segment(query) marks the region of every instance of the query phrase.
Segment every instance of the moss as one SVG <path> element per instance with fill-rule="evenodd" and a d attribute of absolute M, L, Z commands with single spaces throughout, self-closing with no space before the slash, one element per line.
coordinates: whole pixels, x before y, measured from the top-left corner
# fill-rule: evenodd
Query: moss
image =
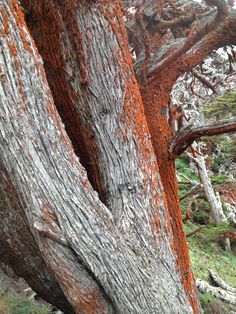
<path fill-rule="evenodd" d="M 213 185 L 225 183 L 236 183 L 236 180 L 235 180 L 231 178 L 226 175 L 220 175 L 218 176 L 213 176 L 211 179 L 211 181 Z"/>
<path fill-rule="evenodd" d="M 208 280 L 208 269 L 210 268 L 217 272 L 229 285 L 236 286 L 236 256 L 230 253 L 224 251 L 218 244 L 218 242 L 220 235 L 227 231 L 231 230 L 231 227 L 227 225 L 223 225 L 216 227 L 208 225 L 199 232 L 192 236 L 187 239 L 189 245 L 191 262 L 194 274 L 197 278 L 201 279 Z M 198 228 L 200 226 L 190 221 L 188 221 L 185 226 L 186 234 Z"/>
<path fill-rule="evenodd" d="M 226 314 L 230 313 L 230 311 L 234 310 L 233 306 L 222 302 L 222 301 L 216 298 L 210 294 L 208 293 L 204 294 L 200 294 L 200 300 L 204 314 Z"/>
<path fill-rule="evenodd" d="M 30 314 L 48 314 L 52 312 L 50 311 L 51 307 L 39 304 L 34 300 L 28 299 L 14 293 L 8 293 L 7 295 L 3 296 L 0 297 L 0 314 Z"/>

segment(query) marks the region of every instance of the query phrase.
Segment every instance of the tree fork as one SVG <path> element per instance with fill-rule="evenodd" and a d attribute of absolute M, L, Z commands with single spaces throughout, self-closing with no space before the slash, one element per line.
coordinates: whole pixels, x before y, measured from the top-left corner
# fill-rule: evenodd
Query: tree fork
<path fill-rule="evenodd" d="M 123 197 L 121 205 L 122 224 L 117 223 L 106 206 L 101 202 L 87 179 L 86 173 L 79 163 L 57 113 L 48 86 L 41 60 L 22 20 L 18 20 L 20 14 L 16 1 L 9 11 L 10 0 L 4 3 L 7 12 L 9 24 L 0 28 L 8 32 L 10 24 L 10 33 L 3 37 L 3 55 L 7 54 L 11 55 L 10 63 L 0 58 L 7 79 L 1 82 L 2 92 L 0 106 L 2 121 L 0 148 L 2 161 L 13 181 L 18 194 L 27 206 L 22 209 L 43 257 L 54 274 L 76 313 L 83 311 L 89 313 L 136 313 L 161 313 L 170 312 L 173 308 L 182 313 L 193 313 L 178 273 L 173 254 L 169 248 L 172 237 L 162 189 L 146 123 L 142 108 L 142 104 L 131 68 L 131 58 L 124 55 L 124 65 L 116 64 L 122 77 L 120 89 L 113 91 L 124 94 L 115 105 L 121 110 L 122 121 L 126 119 L 127 135 L 127 144 L 120 147 L 124 149 L 132 148 L 133 156 L 126 152 L 127 162 L 133 161 L 135 167 L 130 175 L 137 173 L 140 177 L 140 190 L 135 190 L 133 185 L 118 185 Z M 86 14 L 95 14 L 96 19 L 104 24 L 106 34 L 107 23 L 110 23 L 115 34 L 111 43 L 119 47 L 116 36 L 121 46 L 124 28 L 117 28 L 116 19 L 109 10 L 105 20 L 97 7 L 90 11 L 86 1 Z M 46 229 L 33 227 L 38 220 L 53 230 L 59 230 L 63 237 L 62 245 L 53 237 L 42 236 L 41 231 Z M 86 85 L 89 73 L 84 70 L 85 57 L 79 65 L 82 76 L 79 80 L 84 89 Z M 77 18 L 83 18 L 79 1 L 67 13 L 78 13 Z M 12 72 L 16 74 L 20 83 L 15 89 L 9 76 Z M 8 35 L 18 44 L 12 53 Z M 116 72 L 113 68 L 111 82 L 116 81 Z M 105 105 L 114 103 L 104 101 L 102 109 L 107 109 Z M 199 312 L 196 298 L 194 312 Z M 118 133 L 123 144 L 125 135 Z M 53 14 L 59 14 L 56 8 L 52 7 Z M 100 109 L 98 99 L 94 110 Z M 124 52 L 129 50 L 126 42 Z M 65 27 L 71 27 L 69 23 L 65 23 Z M 73 40 L 73 48 L 78 46 Z M 119 212 L 114 210 L 116 217 Z M 122 21 L 118 15 L 119 24 Z M 128 64 L 130 71 L 126 72 Z M 52 3 L 58 5 L 56 1 Z"/>

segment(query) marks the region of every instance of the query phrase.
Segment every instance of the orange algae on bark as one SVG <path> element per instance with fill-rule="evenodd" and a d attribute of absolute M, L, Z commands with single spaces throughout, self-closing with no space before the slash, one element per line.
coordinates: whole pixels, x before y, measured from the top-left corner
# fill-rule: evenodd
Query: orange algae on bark
<path fill-rule="evenodd" d="M 63 290 L 68 297 L 70 303 L 73 307 L 75 313 L 84 313 L 88 314 L 105 313 L 103 304 L 99 301 L 101 300 L 101 295 L 95 291 L 91 291 L 89 288 L 86 290 L 80 288 L 77 282 L 74 278 L 72 271 L 64 264 L 62 260 L 58 258 L 58 259 L 50 262 L 50 266 L 55 273 L 55 275 L 59 282 Z"/>
<path fill-rule="evenodd" d="M 177 264 L 182 275 L 183 284 L 195 314 L 199 313 L 196 288 L 194 278 L 191 270 L 189 253 L 185 234 L 183 230 L 182 214 L 178 196 L 178 187 L 176 177 L 176 171 L 174 162 L 169 157 L 168 151 L 170 138 L 171 135 L 167 117 L 168 105 L 172 83 L 175 79 L 176 74 L 174 70 L 173 73 L 164 73 L 156 80 L 151 82 L 148 87 L 139 86 L 143 100 L 148 126 L 152 137 L 152 141 L 157 160 L 166 197 L 165 199 L 168 205 L 168 209 L 171 219 L 171 226 L 174 238 L 171 244 L 173 250 L 176 257 Z"/>
<path fill-rule="evenodd" d="M 3 35 L 8 35 L 10 31 L 9 28 L 9 26 L 7 14 L 4 8 L 2 6 L 1 11 L 3 20 L 3 24 L 4 28 L 3 31 Z"/>
<path fill-rule="evenodd" d="M 128 41 L 126 28 L 125 28 L 122 16 L 122 9 L 119 1 L 116 1 L 112 12 L 110 7 L 106 12 L 106 16 L 118 41 L 120 50 L 114 53 L 121 68 L 125 83 L 125 90 L 124 107 L 123 118 L 128 127 L 133 126 L 133 132 L 138 149 L 140 166 L 143 172 L 146 176 L 145 180 L 150 182 L 146 186 L 151 185 L 152 191 L 156 191 L 160 188 L 164 196 L 164 192 L 162 186 L 157 180 L 157 178 L 150 178 L 150 172 L 153 175 L 158 173 L 159 171 L 157 163 L 150 161 L 155 159 L 153 149 L 150 143 L 150 134 L 148 128 L 138 84 L 134 74 L 132 60 L 128 47 Z M 149 215 L 149 223 L 154 234 L 159 232 L 162 228 L 159 216 L 160 216 L 160 208 L 159 204 L 160 200 L 158 193 L 153 193 L 151 202 L 155 205 L 156 210 L 148 213 Z M 170 221 L 168 213 L 166 208 L 165 215 L 166 223 L 165 232 L 169 234 L 170 228 Z M 166 206 L 166 198 L 164 197 L 163 202 L 164 206 Z M 145 192 L 145 186 L 144 188 L 144 194 Z"/>
<path fill-rule="evenodd" d="M 20 32 L 20 35 L 25 49 L 30 52 L 33 52 L 33 48 L 30 45 L 30 43 L 33 43 L 33 39 L 32 38 L 28 39 L 26 33 L 26 29 L 27 27 L 25 21 L 24 15 L 18 3 L 18 1 L 14 0 L 12 0 L 12 5 L 11 3 L 10 8 L 11 12 L 15 19 L 15 21 L 17 25 Z M 29 37 L 29 32 L 28 35 Z"/>
<path fill-rule="evenodd" d="M 95 151 L 96 143 L 91 136 L 84 137 L 86 131 L 76 111 L 75 105 L 79 100 L 80 95 L 74 89 L 71 84 L 75 78 L 75 73 L 79 68 L 80 79 L 80 83 L 85 89 L 89 82 L 87 69 L 88 57 L 90 52 L 89 48 L 84 47 L 84 41 L 88 40 L 88 34 L 83 34 L 79 28 L 78 23 L 76 19 L 75 12 L 78 8 L 78 3 L 75 1 L 65 1 L 61 4 L 62 10 L 60 10 L 51 2 L 42 1 L 37 4 L 38 6 L 37 10 L 33 10 L 32 15 L 29 17 L 28 24 L 31 31 L 34 36 L 38 48 L 43 58 L 48 80 L 55 104 L 59 113 L 62 118 L 66 128 L 67 133 L 71 140 L 76 154 L 80 156 L 80 161 L 87 170 L 88 176 L 93 185 L 94 189 L 98 191 L 102 200 L 106 199 L 103 193 L 104 189 L 101 183 L 99 171 L 97 165 L 96 154 L 89 154 L 90 151 Z M 74 68 L 70 75 L 67 71 L 67 62 L 70 63 L 70 55 L 64 55 L 65 51 L 63 47 L 63 36 L 60 35 L 65 31 L 65 26 L 71 44 L 77 57 L 78 67 Z M 40 20 L 40 33 L 43 36 L 38 36 L 38 29 L 35 29 L 34 20 Z M 54 114 L 50 108 L 50 103 L 48 109 L 53 114 Z M 47 79 L 43 72 L 43 76 Z"/>

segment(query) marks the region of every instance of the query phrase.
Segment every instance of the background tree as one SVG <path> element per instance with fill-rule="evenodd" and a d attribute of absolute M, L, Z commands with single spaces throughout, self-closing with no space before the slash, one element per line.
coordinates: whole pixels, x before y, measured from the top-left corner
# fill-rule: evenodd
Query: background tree
<path fill-rule="evenodd" d="M 109 313 L 169 313 L 174 308 L 181 313 L 200 312 L 194 280 L 190 267 L 187 245 L 183 229 L 173 157 L 182 151 L 197 137 L 207 134 L 206 130 L 179 133 L 169 153 L 169 146 L 172 133 L 169 126 L 169 110 L 168 105 L 172 88 L 178 77 L 198 64 L 213 50 L 227 44 L 234 44 L 236 12 L 223 1 L 211 1 L 210 7 L 191 2 L 153 1 L 139 3 L 125 2 L 125 9 L 121 7 L 120 1 L 45 1 L 21 1 L 30 35 L 17 1 L 1 1 L 1 70 L 0 135 L 1 167 L 1 234 L 2 260 L 12 265 L 17 272 L 29 281 L 34 290 L 66 312 Z M 209 135 L 230 130 L 213 125 Z M 124 20 L 128 26 L 129 48 Z M 55 108 L 54 102 L 64 124 L 64 128 Z M 236 128 L 232 121 L 230 132 Z M 131 53 L 136 60 L 132 64 Z M 43 66 L 37 48 L 43 59 Z M 74 152 L 80 157 L 80 164 Z"/>

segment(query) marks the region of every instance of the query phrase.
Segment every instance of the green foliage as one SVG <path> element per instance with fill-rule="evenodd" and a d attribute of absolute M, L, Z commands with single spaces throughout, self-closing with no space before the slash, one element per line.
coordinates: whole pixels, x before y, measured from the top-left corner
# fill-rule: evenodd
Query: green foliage
<path fill-rule="evenodd" d="M 202 306 L 203 306 L 204 308 L 207 303 L 212 303 L 215 298 L 209 293 L 205 293 L 207 294 L 200 294 L 200 301 Z"/>
<path fill-rule="evenodd" d="M 232 92 L 227 92 L 220 96 L 215 98 L 212 102 L 207 104 L 204 109 L 204 113 L 206 117 L 213 117 L 216 119 L 226 119 L 231 118 L 231 117 L 236 115 L 236 105 L 235 107 L 236 99 L 236 92 L 234 91 L 230 91 Z"/>
<path fill-rule="evenodd" d="M 201 224 L 207 224 L 209 221 L 209 212 L 202 210 L 195 212 L 194 213 L 192 216 L 194 222 L 197 222 Z"/>
<path fill-rule="evenodd" d="M 208 268 L 210 268 L 217 272 L 229 285 L 236 286 L 236 256 L 225 251 L 219 246 L 218 241 L 222 233 L 229 231 L 231 227 L 227 225 L 221 225 L 216 227 L 209 225 L 204 228 L 193 236 L 187 238 L 190 250 L 190 255 L 193 271 L 196 277 L 201 279 L 208 280 Z M 188 221 L 185 226 L 186 233 L 193 231 L 200 226 L 190 221 Z"/>
<path fill-rule="evenodd" d="M 234 310 L 232 305 L 224 303 L 220 300 L 212 296 L 211 294 L 207 293 L 205 294 L 200 294 L 200 300 L 204 314 L 226 314 L 230 313 L 230 311 Z"/>
<path fill-rule="evenodd" d="M 177 158 L 175 162 L 177 171 L 181 179 L 183 179 L 183 181 L 186 181 L 186 178 L 183 176 L 185 176 L 190 179 L 188 180 L 195 181 L 199 181 L 199 179 L 195 172 L 190 170 L 188 160 L 187 160 L 183 158 Z"/>
<path fill-rule="evenodd" d="M 235 180 L 231 178 L 226 175 L 220 175 L 218 176 L 213 176 L 211 179 L 211 181 L 213 185 L 227 183 L 236 183 L 236 180 Z"/>
<path fill-rule="evenodd" d="M 215 157 L 212 165 L 212 171 L 216 173 L 218 173 L 221 165 L 222 164 L 219 158 Z"/>
<path fill-rule="evenodd" d="M 7 295 L 3 296 L 0 297 L 0 314 L 49 314 L 50 312 L 50 306 L 41 305 L 39 304 L 34 300 L 27 299 L 21 296 L 14 293 L 8 293 Z M 2 308 L 2 313 L 1 311 Z"/>

